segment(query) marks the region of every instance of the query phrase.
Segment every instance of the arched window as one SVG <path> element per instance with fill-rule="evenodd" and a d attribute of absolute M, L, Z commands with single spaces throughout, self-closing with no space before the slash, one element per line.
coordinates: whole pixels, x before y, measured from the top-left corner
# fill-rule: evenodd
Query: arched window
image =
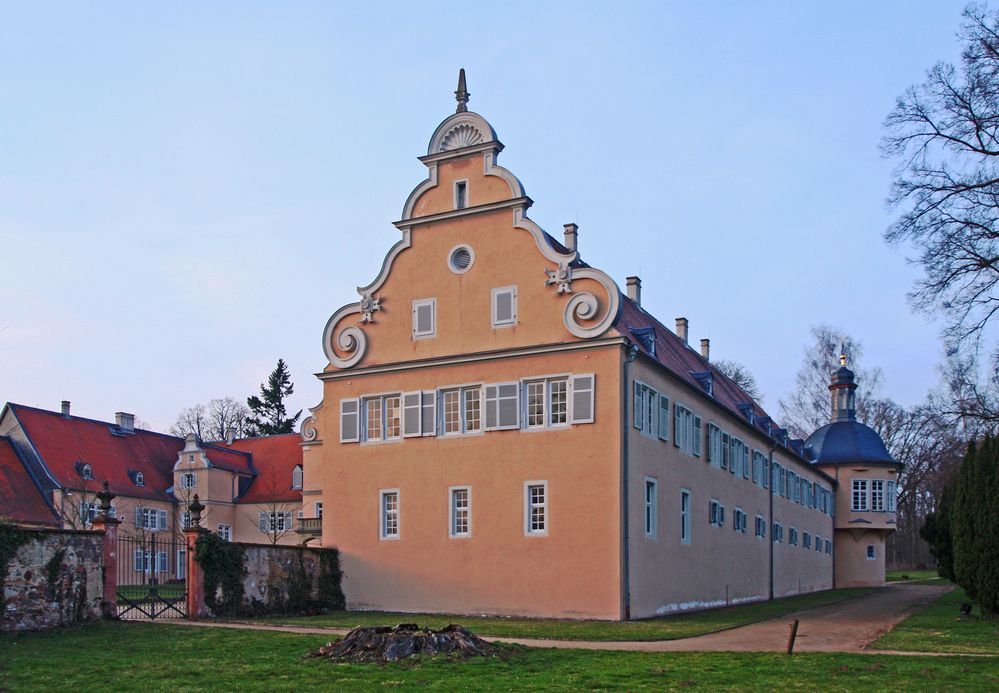
<path fill-rule="evenodd" d="M 292 480 L 292 489 L 298 490 L 302 489 L 303 483 L 303 472 L 301 466 L 296 466 L 293 471 Z"/>

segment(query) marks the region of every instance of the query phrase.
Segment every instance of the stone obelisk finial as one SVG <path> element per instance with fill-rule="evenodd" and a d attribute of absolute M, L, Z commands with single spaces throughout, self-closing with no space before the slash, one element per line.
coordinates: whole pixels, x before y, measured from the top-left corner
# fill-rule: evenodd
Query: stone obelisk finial
<path fill-rule="evenodd" d="M 467 105 L 470 95 L 466 87 L 465 68 L 461 68 L 459 72 L 458 87 L 455 93 L 457 104 L 456 113 L 467 112 Z"/>

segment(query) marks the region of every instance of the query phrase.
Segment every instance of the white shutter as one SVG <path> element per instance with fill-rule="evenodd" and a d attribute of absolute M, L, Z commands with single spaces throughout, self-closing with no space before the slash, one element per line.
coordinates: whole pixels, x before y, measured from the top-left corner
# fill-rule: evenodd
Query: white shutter
<path fill-rule="evenodd" d="M 258 527 L 260 531 L 265 532 L 269 530 L 266 513 L 262 512 L 258 512 Z"/>
<path fill-rule="evenodd" d="M 576 424 L 593 422 L 595 418 L 594 413 L 594 374 L 589 374 L 572 376 L 570 380 L 572 399 L 571 422 Z"/>
<path fill-rule="evenodd" d="M 497 383 L 497 395 L 498 429 L 516 429 L 520 427 L 520 382 Z"/>
<path fill-rule="evenodd" d="M 285 512 L 284 515 L 284 531 L 291 531 L 293 528 L 293 517 L 292 512 Z"/>
<path fill-rule="evenodd" d="M 683 415 L 681 407 L 674 402 L 674 431 L 673 442 L 676 447 L 681 447 L 681 435 L 683 420 Z"/>
<path fill-rule="evenodd" d="M 644 402 L 644 386 L 639 382 L 635 380 L 634 385 L 633 410 L 633 427 L 640 430 L 643 428 L 644 418 L 643 408 Z"/>
<path fill-rule="evenodd" d="M 164 510 L 159 510 L 157 514 L 158 516 L 158 526 L 159 530 L 167 530 L 167 512 Z"/>
<path fill-rule="evenodd" d="M 436 434 L 436 391 L 423 391 L 421 401 L 421 431 L 423 436 L 432 436 Z"/>
<path fill-rule="evenodd" d="M 169 572 L 168 571 L 167 553 L 164 551 L 162 551 L 157 553 L 158 563 L 158 572 L 163 573 Z"/>
<path fill-rule="evenodd" d="M 412 329 L 414 338 L 421 337 L 434 336 L 435 332 L 435 299 L 428 299 L 413 302 L 413 325 Z"/>
<path fill-rule="evenodd" d="M 645 433 L 653 437 L 657 437 L 658 419 L 657 407 L 658 397 L 658 393 L 646 386 L 646 399 L 645 410 L 646 420 L 644 430 Z"/>
<path fill-rule="evenodd" d="M 486 384 L 484 388 L 485 420 L 485 430 L 495 430 L 498 426 L 498 386 L 494 384 Z"/>
<path fill-rule="evenodd" d="M 403 393 L 403 433 L 404 437 L 415 437 L 420 436 L 422 432 L 421 421 L 422 408 L 421 407 L 421 391 Z"/>
<path fill-rule="evenodd" d="M 340 442 L 359 442 L 359 400 L 355 399 L 345 399 L 340 401 Z"/>
<path fill-rule="evenodd" d="M 693 420 L 694 424 L 693 429 L 694 439 L 692 442 L 692 451 L 695 456 L 700 456 L 702 449 L 702 417 L 694 416 Z"/>
<path fill-rule="evenodd" d="M 135 550 L 133 556 L 133 567 L 135 572 L 141 573 L 143 570 L 143 554 L 142 550 Z"/>
<path fill-rule="evenodd" d="M 516 324 L 517 320 L 517 294 L 516 287 L 505 287 L 492 290 L 492 322 L 493 326 L 503 326 Z"/>
<path fill-rule="evenodd" d="M 665 441 L 669 440 L 669 399 L 661 394 L 658 400 L 658 415 L 659 423 L 658 438 Z M 674 437 L 677 431 L 674 428 Z"/>

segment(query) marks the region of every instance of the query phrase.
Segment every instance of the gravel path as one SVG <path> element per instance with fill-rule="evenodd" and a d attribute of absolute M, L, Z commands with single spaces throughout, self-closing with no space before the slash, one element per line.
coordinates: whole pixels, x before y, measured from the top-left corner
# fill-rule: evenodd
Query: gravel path
<path fill-rule="evenodd" d="M 887 589 L 842 602 L 801 611 L 761 622 L 706 635 L 677 640 L 657 641 L 622 641 L 618 642 L 553 640 L 499 637 L 484 637 L 489 641 L 500 641 L 545 648 L 662 652 L 677 651 L 717 651 L 782 652 L 786 650 L 790 624 L 796 617 L 800 621 L 795 648 L 795 652 L 834 652 L 912 655 L 921 653 L 876 651 L 866 649 L 868 645 L 916 610 L 934 601 L 952 587 L 948 585 L 891 583 Z M 268 625 L 260 624 L 162 619 L 153 622 L 196 627 L 229 628 L 317 635 L 345 635 L 348 629 Z"/>

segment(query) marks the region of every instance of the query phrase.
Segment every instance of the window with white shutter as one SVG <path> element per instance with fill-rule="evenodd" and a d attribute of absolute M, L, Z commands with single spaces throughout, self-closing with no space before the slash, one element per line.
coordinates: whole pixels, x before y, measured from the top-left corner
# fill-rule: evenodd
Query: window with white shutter
<path fill-rule="evenodd" d="M 436 435 L 436 423 L 437 419 L 436 410 L 436 391 L 422 391 L 421 402 L 421 436 L 432 436 Z"/>
<path fill-rule="evenodd" d="M 516 286 L 507 286 L 509 287 L 494 288 L 491 292 L 491 318 L 493 327 L 506 327 L 516 325 L 518 320 L 517 309 L 517 290 Z"/>
<path fill-rule="evenodd" d="M 413 301 L 413 315 L 412 334 L 414 339 L 430 338 L 436 336 L 436 299 L 432 298 Z"/>
<path fill-rule="evenodd" d="M 485 396 L 485 430 L 497 430 L 516 429 L 520 427 L 519 414 L 519 382 L 488 384 L 484 387 Z"/>
<path fill-rule="evenodd" d="M 593 422 L 595 418 L 594 407 L 594 374 L 589 374 L 572 376 L 571 380 L 572 402 L 572 415 L 571 422 L 576 424 Z"/>
<path fill-rule="evenodd" d="M 403 393 L 403 433 L 404 437 L 418 437 L 422 435 L 422 400 L 421 391 Z"/>
<path fill-rule="evenodd" d="M 693 432 L 694 436 L 692 442 L 692 452 L 694 456 L 700 456 L 702 449 L 702 421 L 701 417 L 695 416 L 693 418 Z"/>
<path fill-rule="evenodd" d="M 347 442 L 359 442 L 359 399 L 345 399 L 340 401 L 340 440 L 342 443 Z"/>
<path fill-rule="evenodd" d="M 633 390 L 634 394 L 633 399 L 633 424 L 634 428 L 641 430 L 644 425 L 645 416 L 644 415 L 645 387 L 641 382 L 635 381 Z"/>
<path fill-rule="evenodd" d="M 660 394 L 658 402 L 658 413 L 659 421 L 658 438 L 666 442 L 669 438 L 669 409 L 670 403 L 668 398 Z M 677 433 L 674 428 L 674 435 Z"/>
<path fill-rule="evenodd" d="M 262 532 L 268 532 L 270 528 L 269 525 L 269 519 L 267 513 L 263 512 L 258 512 L 258 529 Z"/>

